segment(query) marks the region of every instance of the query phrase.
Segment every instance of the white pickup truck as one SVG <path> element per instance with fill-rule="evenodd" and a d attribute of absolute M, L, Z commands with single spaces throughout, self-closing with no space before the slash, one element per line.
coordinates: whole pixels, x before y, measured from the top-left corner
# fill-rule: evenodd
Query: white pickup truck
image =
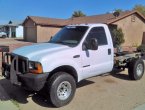
<path fill-rule="evenodd" d="M 2 72 L 3 76 L 10 80 L 12 84 L 31 89 L 31 90 L 35 91 L 39 91 L 45 88 L 47 95 L 54 106 L 59 107 L 63 106 L 69 103 L 73 99 L 76 89 L 76 83 L 84 79 L 95 76 L 103 74 L 109 72 L 113 70 L 113 68 L 117 68 L 121 70 L 128 69 L 130 79 L 134 80 L 138 80 L 143 76 L 144 72 L 144 64 L 141 58 L 141 53 L 137 52 L 135 53 L 124 52 L 114 53 L 114 49 L 110 32 L 107 25 L 103 24 L 83 24 L 79 25 L 69 25 L 65 27 L 52 38 L 49 42 L 45 43 L 40 43 L 29 46 L 22 47 L 15 50 L 11 53 L 6 53 L 3 58 L 2 65 Z"/>

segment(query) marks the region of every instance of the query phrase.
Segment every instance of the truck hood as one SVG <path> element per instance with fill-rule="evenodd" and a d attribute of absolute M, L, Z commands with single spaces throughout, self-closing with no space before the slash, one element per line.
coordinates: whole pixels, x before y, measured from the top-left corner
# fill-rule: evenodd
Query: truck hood
<path fill-rule="evenodd" d="M 32 45 L 28 46 L 25 46 L 17 49 L 12 52 L 12 53 L 22 56 L 26 57 L 30 60 L 35 61 L 39 61 L 42 56 L 51 54 L 55 52 L 56 52 L 70 48 L 71 47 L 69 47 L 65 45 L 56 44 L 52 43 L 41 43 Z"/>

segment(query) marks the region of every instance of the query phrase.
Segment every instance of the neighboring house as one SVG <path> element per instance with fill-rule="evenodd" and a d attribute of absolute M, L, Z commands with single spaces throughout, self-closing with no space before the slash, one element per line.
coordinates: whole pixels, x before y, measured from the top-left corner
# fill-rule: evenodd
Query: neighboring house
<path fill-rule="evenodd" d="M 0 31 L 3 32 L 7 33 L 7 37 L 10 38 L 16 38 L 23 37 L 23 29 L 22 22 L 14 22 L 10 21 L 8 24 L 0 25 Z"/>
<path fill-rule="evenodd" d="M 118 16 L 114 16 L 111 12 L 111 14 L 107 14 L 97 15 L 84 17 L 74 18 L 70 20 L 72 20 L 72 24 L 89 23 L 104 23 L 108 25 L 110 29 L 111 30 L 115 28 L 120 28 L 122 29 L 125 36 L 124 35 L 125 39 L 125 44 L 124 42 L 123 46 L 133 46 L 140 45 L 143 41 L 144 38 L 145 40 L 145 33 L 144 35 L 145 29 L 145 19 L 143 15 L 136 11 L 124 11 L 126 12 L 121 12 Z"/>
<path fill-rule="evenodd" d="M 125 44 L 124 42 L 123 46 L 134 46 L 142 44 L 140 43 L 145 43 L 145 19 L 143 15 L 136 11 L 127 11 L 123 12 L 119 13 L 121 14 L 115 15 L 113 13 L 107 14 L 98 15 L 82 17 L 72 18 L 66 20 L 60 19 L 45 18 L 39 17 L 27 17 L 27 18 L 23 24 L 24 26 L 24 37 L 26 41 L 37 42 L 41 42 L 48 41 L 50 38 L 52 36 L 64 26 L 66 25 L 73 24 L 79 24 L 98 23 L 103 23 L 108 25 L 110 29 L 111 30 L 115 28 L 122 28 L 123 32 L 125 36 Z M 36 34 L 32 34 L 33 31 Z"/>
<path fill-rule="evenodd" d="M 24 22 L 23 24 L 24 28 L 24 39 L 25 41 L 34 42 L 44 42 L 49 41 L 49 39 L 57 33 L 60 29 L 66 25 L 68 24 L 64 23 L 67 21 L 62 19 L 46 18 L 40 17 L 28 16 Z"/>

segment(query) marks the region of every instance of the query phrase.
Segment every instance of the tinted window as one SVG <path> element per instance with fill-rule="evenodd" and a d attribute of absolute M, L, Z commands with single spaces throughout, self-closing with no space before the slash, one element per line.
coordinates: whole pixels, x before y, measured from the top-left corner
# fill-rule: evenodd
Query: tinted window
<path fill-rule="evenodd" d="M 50 41 L 50 43 L 57 43 L 70 46 L 75 46 L 80 42 L 88 28 L 87 26 L 68 26 L 66 27 L 65 27 L 54 36 Z"/>
<path fill-rule="evenodd" d="M 99 45 L 107 45 L 107 40 L 105 31 L 103 27 L 94 27 L 96 28 L 92 28 L 88 35 L 86 40 L 88 41 L 92 38 L 96 38 L 97 40 Z"/>

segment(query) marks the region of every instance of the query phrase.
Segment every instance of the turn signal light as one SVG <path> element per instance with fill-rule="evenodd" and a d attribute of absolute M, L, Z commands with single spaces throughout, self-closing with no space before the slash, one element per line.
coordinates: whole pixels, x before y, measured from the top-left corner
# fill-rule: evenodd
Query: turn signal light
<path fill-rule="evenodd" d="M 43 71 L 42 68 L 41 64 L 37 63 L 36 65 L 36 69 L 30 69 L 30 72 L 36 74 L 42 74 Z"/>

